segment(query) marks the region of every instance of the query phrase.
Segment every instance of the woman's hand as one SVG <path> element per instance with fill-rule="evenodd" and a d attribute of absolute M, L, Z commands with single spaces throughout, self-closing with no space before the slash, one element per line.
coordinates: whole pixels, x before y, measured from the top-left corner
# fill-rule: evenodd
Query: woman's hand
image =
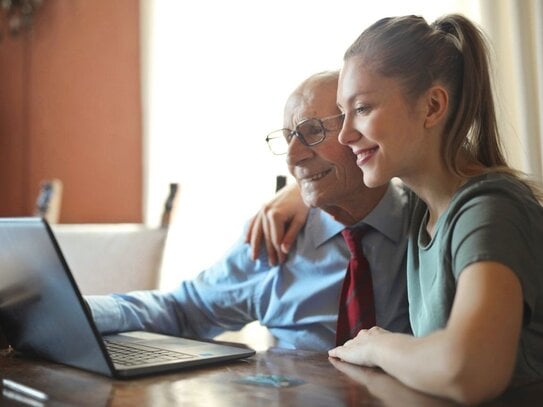
<path fill-rule="evenodd" d="M 372 354 L 372 345 L 379 341 L 379 337 L 383 335 L 389 334 L 389 331 L 376 326 L 368 330 L 364 329 L 359 332 L 356 337 L 348 341 L 343 345 L 332 349 L 328 352 L 329 356 L 334 357 L 347 362 L 365 366 L 373 367 L 377 364 L 373 361 Z"/>
<path fill-rule="evenodd" d="M 297 184 L 293 184 L 287 186 L 280 190 L 272 200 L 264 205 L 260 211 L 252 218 L 246 236 L 246 242 L 251 243 L 251 255 L 254 261 L 258 257 L 263 239 L 265 245 L 270 265 L 274 265 L 284 262 L 287 254 L 295 240 L 298 233 L 305 223 L 309 212 L 309 208 L 305 204 L 302 199 Z"/>

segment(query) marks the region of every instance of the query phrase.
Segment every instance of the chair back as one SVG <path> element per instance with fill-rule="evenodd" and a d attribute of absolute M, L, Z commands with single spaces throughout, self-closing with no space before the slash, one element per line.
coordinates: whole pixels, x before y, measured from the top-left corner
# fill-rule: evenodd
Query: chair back
<path fill-rule="evenodd" d="M 164 208 L 161 226 L 153 227 L 141 224 L 51 224 L 52 228 L 68 264 L 83 294 L 97 295 L 101 294 L 120 293 L 137 290 L 148 290 L 158 288 L 163 256 L 171 217 L 174 211 L 177 198 L 178 188 L 177 184 L 171 184 Z"/>

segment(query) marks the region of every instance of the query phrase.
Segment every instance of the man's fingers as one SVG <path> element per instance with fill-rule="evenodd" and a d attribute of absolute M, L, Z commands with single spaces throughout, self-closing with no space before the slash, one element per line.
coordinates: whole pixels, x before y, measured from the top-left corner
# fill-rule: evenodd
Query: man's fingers
<path fill-rule="evenodd" d="M 251 248 L 251 258 L 256 261 L 261 248 L 263 232 L 262 231 L 262 224 L 260 220 L 260 215 L 256 215 L 251 221 L 249 228 L 248 237 L 250 242 Z"/>
<path fill-rule="evenodd" d="M 268 216 L 266 213 L 262 218 L 262 225 L 264 242 L 266 249 L 268 260 L 270 266 L 274 266 L 278 263 L 277 251 L 274 246 L 272 240 L 271 236 L 272 232 L 270 229 L 270 225 L 267 218 Z"/>
<path fill-rule="evenodd" d="M 301 219 L 295 218 L 289 223 L 281 243 L 281 252 L 285 254 L 289 252 L 299 232 L 305 223 L 305 219 Z"/>
<path fill-rule="evenodd" d="M 256 219 L 258 215 L 258 212 L 256 215 L 250 218 L 245 236 L 245 243 L 250 243 L 252 240 L 252 234 L 253 228 L 256 222 Z"/>

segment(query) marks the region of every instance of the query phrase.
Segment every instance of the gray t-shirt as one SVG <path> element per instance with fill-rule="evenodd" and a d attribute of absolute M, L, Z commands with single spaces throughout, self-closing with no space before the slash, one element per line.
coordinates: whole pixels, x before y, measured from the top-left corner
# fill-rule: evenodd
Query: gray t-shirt
<path fill-rule="evenodd" d="M 462 271 L 472 263 L 480 261 L 495 261 L 504 264 L 514 271 L 521 282 L 524 304 L 524 317 L 514 378 L 543 378 L 543 209 L 526 186 L 515 178 L 504 173 L 493 173 L 472 178 L 454 196 L 448 208 L 437 221 L 433 239 L 426 233 L 427 208 L 421 200 L 414 198 L 412 212 L 412 229 L 409 241 L 407 262 L 409 307 L 412 330 L 416 336 L 422 336 L 445 327 L 450 313 L 455 295 L 457 281 Z"/>

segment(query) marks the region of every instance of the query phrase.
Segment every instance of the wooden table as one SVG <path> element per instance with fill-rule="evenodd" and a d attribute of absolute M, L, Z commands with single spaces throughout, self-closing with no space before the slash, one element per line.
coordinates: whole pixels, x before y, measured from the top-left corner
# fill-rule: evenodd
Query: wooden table
<path fill-rule="evenodd" d="M 407 388 L 397 381 L 379 370 L 364 368 L 331 360 L 324 354 L 302 351 L 275 349 L 257 353 L 253 358 L 209 367 L 198 368 L 133 380 L 116 380 L 68 367 L 14 354 L 0 355 L 0 376 L 34 388 L 47 394 L 49 398 L 45 405 L 104 406 L 168 406 L 172 405 L 193 406 L 353 406 L 357 405 L 384 406 L 453 406 L 451 402 L 427 396 Z M 540 405 L 543 401 L 543 381 L 508 391 L 502 397 L 488 404 L 492 406 L 527 406 Z M 0 405 L 25 405 L 14 402 L 14 393 L 3 390 Z M 270 385 L 246 383 L 256 376 L 258 380 L 277 379 Z M 40 406 L 41 402 L 29 399 L 27 405 Z"/>

